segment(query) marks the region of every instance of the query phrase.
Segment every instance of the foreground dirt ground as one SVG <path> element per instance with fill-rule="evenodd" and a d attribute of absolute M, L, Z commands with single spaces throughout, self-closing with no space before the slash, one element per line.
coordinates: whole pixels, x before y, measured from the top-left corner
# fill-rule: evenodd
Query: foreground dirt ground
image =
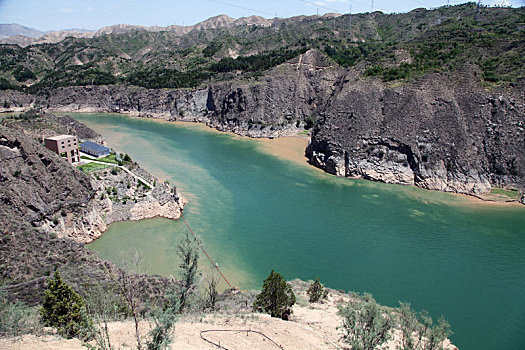
<path fill-rule="evenodd" d="M 284 349 L 337 349 L 344 346 L 340 341 L 341 334 L 337 329 L 341 322 L 337 312 L 336 304 L 343 301 L 344 296 L 339 294 L 332 294 L 324 304 L 310 304 L 306 302 L 294 306 L 294 312 L 291 322 L 273 318 L 263 314 L 239 314 L 229 315 L 220 313 L 198 316 L 185 316 L 177 322 L 171 349 L 217 349 L 217 347 L 207 342 L 200 337 L 201 331 L 218 330 L 229 330 L 225 332 L 208 332 L 202 335 L 207 339 L 228 349 L 280 349 L 274 342 Z M 27 335 L 22 337 L 0 339 L 0 349 L 26 350 L 85 349 L 79 340 L 75 339 L 67 340 L 54 335 L 37 336 L 33 335 Z M 112 347 L 124 349 L 136 348 L 134 325 L 132 321 L 110 322 L 108 326 Z M 147 321 L 141 324 L 144 335 L 148 332 L 151 326 Z M 261 332 L 265 336 L 252 332 L 246 332 L 246 330 Z"/>
<path fill-rule="evenodd" d="M 177 322 L 172 343 L 169 349 L 181 349 L 194 350 L 216 349 L 218 348 L 205 340 L 201 336 L 201 331 L 210 331 L 202 334 L 208 340 L 230 350 L 252 349 L 256 350 L 287 349 L 303 349 L 307 350 L 328 349 L 344 349 L 348 348 L 341 340 L 342 332 L 338 328 L 342 323 L 341 317 L 337 315 L 337 305 L 348 302 L 348 296 L 332 290 L 327 300 L 323 303 L 308 303 L 304 290 L 296 293 L 298 302 L 293 308 L 293 314 L 290 321 L 285 321 L 263 314 L 245 313 L 229 314 L 219 313 L 213 314 L 184 316 Z M 31 335 L 21 337 L 0 339 L 0 349 L 26 350 L 85 349 L 78 339 L 67 340 L 54 335 L 39 336 Z M 130 321 L 108 323 L 108 327 L 111 343 L 114 349 L 136 349 L 136 342 L 134 330 L 134 323 Z M 144 337 L 148 333 L 152 326 L 149 322 L 142 322 L 141 327 Z M 389 340 L 386 349 L 394 349 L 400 344 Z M 447 341 L 445 345 L 448 349 L 458 349 Z M 260 332 L 264 335 L 246 330 Z"/>

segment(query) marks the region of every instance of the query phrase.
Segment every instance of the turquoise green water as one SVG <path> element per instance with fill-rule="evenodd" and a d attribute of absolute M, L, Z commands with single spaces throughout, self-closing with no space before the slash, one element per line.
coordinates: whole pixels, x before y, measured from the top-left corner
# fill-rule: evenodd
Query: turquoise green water
<path fill-rule="evenodd" d="M 442 314 L 449 320 L 455 333 L 451 338 L 461 349 L 525 349 L 525 207 L 499 207 L 474 204 L 460 197 L 406 187 L 333 177 L 310 167 L 283 160 L 262 152 L 255 141 L 209 131 L 194 125 L 183 126 L 120 116 L 83 114 L 75 117 L 103 134 L 111 145 L 127 153 L 159 177 L 177 185 L 181 193 L 191 201 L 184 214 L 192 227 L 204 240 L 206 249 L 219 263 L 227 277 L 243 289 L 258 288 L 273 268 L 288 279 L 299 278 L 306 280 L 319 276 L 322 282 L 333 288 L 372 293 L 380 303 L 396 306 L 398 301 L 410 302 L 418 310 L 427 309 L 435 319 Z M 101 257 L 115 260 L 120 252 L 132 248 L 142 251 L 147 271 L 169 275 L 177 272 L 175 248 L 178 233 L 183 230 L 183 223 L 160 219 L 113 224 L 102 238 L 90 245 Z"/>

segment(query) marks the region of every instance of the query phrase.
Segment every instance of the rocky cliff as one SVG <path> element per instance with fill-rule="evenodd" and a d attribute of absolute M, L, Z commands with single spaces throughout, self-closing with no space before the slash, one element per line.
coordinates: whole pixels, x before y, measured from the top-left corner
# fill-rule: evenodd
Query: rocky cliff
<path fill-rule="evenodd" d="M 314 125 L 306 154 L 312 164 L 338 176 L 362 177 L 370 180 L 412 185 L 430 189 L 478 195 L 488 192 L 492 186 L 512 186 L 523 190 L 525 186 L 525 99 L 522 93 L 523 82 L 506 89 L 483 89 L 475 69 L 465 69 L 456 73 L 438 73 L 427 75 L 405 84 L 390 84 L 374 79 L 363 79 L 359 67 L 352 69 L 340 69 L 318 51 L 311 50 L 306 53 L 273 69 L 266 75 L 256 79 L 210 84 L 207 89 L 189 90 L 160 90 L 118 86 L 65 87 L 53 90 L 47 95 L 27 95 L 17 92 L 3 92 L 0 97 L 16 106 L 47 105 L 58 111 L 97 111 L 127 113 L 138 116 L 201 122 L 218 129 L 252 137 L 275 137 L 285 135 L 295 135 L 310 124 Z"/>
<path fill-rule="evenodd" d="M 414 185 L 429 189 L 479 195 L 488 192 L 492 185 L 525 188 L 525 108 L 523 96 L 502 91 L 486 91 L 467 81 L 475 81 L 475 76 L 451 83 L 449 78 L 437 74 L 425 77 L 405 86 L 390 87 L 376 81 L 345 81 L 337 94 L 320 114 L 307 153 L 311 163 L 339 176 L 355 176 L 377 181 Z"/>

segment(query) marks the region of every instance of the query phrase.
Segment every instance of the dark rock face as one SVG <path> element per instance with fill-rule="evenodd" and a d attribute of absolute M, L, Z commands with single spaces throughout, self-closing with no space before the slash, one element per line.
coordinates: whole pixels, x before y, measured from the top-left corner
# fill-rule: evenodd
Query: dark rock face
<path fill-rule="evenodd" d="M 307 154 L 313 164 L 339 176 L 357 176 L 382 182 L 409 184 L 429 189 L 474 194 L 481 194 L 490 190 L 491 184 L 516 186 L 523 189 L 525 185 L 525 110 L 523 102 L 511 96 L 494 96 L 471 86 L 449 87 L 437 80 L 420 87 L 421 81 L 401 88 L 389 88 L 377 83 L 360 83 L 346 84 L 338 95 L 330 101 L 312 135 L 312 141 L 307 150 Z"/>
<path fill-rule="evenodd" d="M 2 165 L 0 171 L 1 186 L 0 191 L 0 211 L 5 215 L 20 217 L 26 222 L 39 226 L 44 220 L 53 221 L 55 215 L 60 215 L 62 209 L 68 211 L 85 206 L 93 189 L 90 179 L 83 173 L 73 168 L 66 162 L 31 138 L 0 125 L 0 161 Z"/>
<path fill-rule="evenodd" d="M 415 185 L 423 188 L 472 194 L 481 194 L 490 190 L 491 185 L 525 188 L 525 100 L 518 82 L 514 89 L 488 91 L 480 87 L 478 78 L 467 69 L 455 75 L 426 75 L 411 83 L 396 87 L 371 79 L 363 80 L 358 68 L 347 70 L 335 67 L 319 52 L 311 50 L 297 58 L 273 69 L 266 75 L 256 80 L 212 84 L 205 90 L 151 90 L 132 87 L 108 86 L 60 88 L 49 92 L 49 96 L 30 96 L 3 92 L 0 97 L 14 105 L 25 105 L 29 100 L 33 104 L 48 104 L 54 109 L 69 111 L 96 111 L 129 113 L 133 115 L 178 120 L 203 122 L 218 129 L 252 137 L 272 137 L 298 134 L 309 121 L 316 120 L 311 142 L 305 152 L 312 164 L 338 176 L 355 176 L 377 181 Z"/>

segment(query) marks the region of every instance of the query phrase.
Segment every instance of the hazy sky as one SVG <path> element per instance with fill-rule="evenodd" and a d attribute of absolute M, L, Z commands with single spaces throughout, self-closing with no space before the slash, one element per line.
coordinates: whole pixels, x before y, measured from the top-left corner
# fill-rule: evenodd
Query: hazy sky
<path fill-rule="evenodd" d="M 188 1 L 176 0 L 0 0 L 0 23 L 16 23 L 41 30 L 57 30 L 73 28 L 98 29 L 104 26 L 121 23 L 151 26 L 156 25 L 163 26 L 175 24 L 180 25 L 191 25 L 216 15 L 225 14 L 235 18 L 252 15 L 258 15 L 268 18 L 273 18 L 277 12 L 277 17 L 289 17 L 302 14 L 309 15 L 333 12 L 348 13 L 350 3 L 353 13 L 370 11 L 372 0 L 358 0 L 354 1 L 342 0 L 268 0 L 264 1 L 246 0 L 192 0 Z M 373 0 L 373 9 L 385 12 L 405 12 L 418 7 L 436 7 L 446 5 L 448 0 Z M 482 0 L 482 4 L 491 5 L 502 4 L 516 7 L 525 6 L 525 0 Z M 466 2 L 464 1 L 450 0 L 451 5 Z"/>

